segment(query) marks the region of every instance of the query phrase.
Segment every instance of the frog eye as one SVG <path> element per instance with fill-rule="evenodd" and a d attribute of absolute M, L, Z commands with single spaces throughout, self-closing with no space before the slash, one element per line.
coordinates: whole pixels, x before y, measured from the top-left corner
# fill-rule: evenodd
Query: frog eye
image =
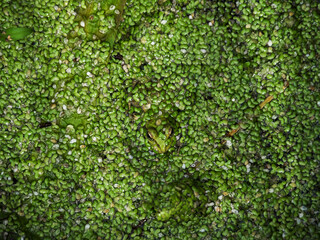
<path fill-rule="evenodd" d="M 147 138 L 148 136 L 149 140 L 153 140 L 158 137 L 156 136 L 158 135 L 156 130 L 154 128 L 150 128 L 149 130 L 148 128 L 147 134 Z"/>
<path fill-rule="evenodd" d="M 154 137 L 150 131 L 148 131 L 148 137 L 152 139 L 154 139 Z"/>
<path fill-rule="evenodd" d="M 171 135 L 173 130 L 172 127 L 168 127 L 170 128 L 167 128 L 165 133 L 167 138 Z"/>

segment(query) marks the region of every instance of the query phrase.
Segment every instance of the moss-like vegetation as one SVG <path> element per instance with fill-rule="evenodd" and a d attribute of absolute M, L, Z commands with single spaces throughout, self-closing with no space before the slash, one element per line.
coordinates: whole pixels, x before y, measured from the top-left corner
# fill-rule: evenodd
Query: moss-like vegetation
<path fill-rule="evenodd" d="M 214 1 L 204 0 L 78 0 L 37 0 L 33 1 L 1 0 L 0 18 L 0 238 L 11 239 L 131 239 L 320 239 L 320 172 L 320 65 L 320 4 L 310 0 L 269 1 L 265 0 Z"/>

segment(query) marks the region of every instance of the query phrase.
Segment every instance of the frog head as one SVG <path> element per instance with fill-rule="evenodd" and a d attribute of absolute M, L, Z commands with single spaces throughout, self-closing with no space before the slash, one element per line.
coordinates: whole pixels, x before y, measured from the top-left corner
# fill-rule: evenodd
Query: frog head
<path fill-rule="evenodd" d="M 196 179 L 190 178 L 184 178 L 170 183 L 168 182 L 160 182 L 152 184 L 153 194 L 155 195 L 148 196 L 148 198 L 143 202 L 142 207 L 145 211 L 153 212 L 158 221 L 166 221 L 171 218 L 174 218 L 177 222 L 186 220 L 192 218 L 192 215 L 200 212 L 203 214 L 207 211 L 206 205 L 209 200 L 206 194 L 204 188 L 200 185 L 203 184 Z"/>
<path fill-rule="evenodd" d="M 176 137 L 175 136 L 177 132 L 175 128 L 176 128 L 176 126 L 171 118 L 159 117 L 158 117 L 149 121 L 146 125 L 147 135 L 148 141 L 149 143 L 156 152 L 160 153 L 164 153 L 168 151 L 170 147 L 174 146 L 176 141 Z"/>

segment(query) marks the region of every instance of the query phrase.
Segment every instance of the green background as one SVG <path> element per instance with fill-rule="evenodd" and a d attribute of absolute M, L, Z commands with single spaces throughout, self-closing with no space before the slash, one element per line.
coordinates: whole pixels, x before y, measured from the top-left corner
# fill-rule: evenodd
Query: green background
<path fill-rule="evenodd" d="M 98 1 L 91 1 L 96 7 L 83 14 L 90 2 L 61 0 L 11 1 L 1 0 L 0 32 L 14 27 L 32 29 L 32 33 L 19 40 L 0 40 L 0 238 L 17 239 L 23 235 L 26 239 L 320 239 L 319 198 L 320 125 L 319 61 L 320 31 L 320 4 L 315 1 L 245 1 L 129 0 L 123 5 L 124 1 Z M 176 120 L 175 132 L 176 144 L 163 154 L 157 153 L 148 143 L 145 124 L 161 113 L 169 115 Z M 258 107 L 268 96 L 274 98 L 262 108 Z M 99 38 L 92 37 L 99 30 L 108 36 Z M 119 9 L 119 15 L 114 12 L 112 5 Z M 232 137 L 230 131 L 239 129 Z"/>

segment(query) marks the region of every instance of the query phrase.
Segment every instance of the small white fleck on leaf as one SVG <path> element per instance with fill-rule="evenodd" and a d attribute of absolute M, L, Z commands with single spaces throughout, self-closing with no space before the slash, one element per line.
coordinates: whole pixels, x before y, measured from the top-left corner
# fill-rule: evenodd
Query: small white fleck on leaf
<path fill-rule="evenodd" d="M 88 224 L 85 225 L 85 230 L 88 230 L 90 227 L 90 225 Z"/>
<path fill-rule="evenodd" d="M 232 146 L 232 142 L 229 140 L 228 141 L 227 139 L 226 144 L 229 148 Z"/>

